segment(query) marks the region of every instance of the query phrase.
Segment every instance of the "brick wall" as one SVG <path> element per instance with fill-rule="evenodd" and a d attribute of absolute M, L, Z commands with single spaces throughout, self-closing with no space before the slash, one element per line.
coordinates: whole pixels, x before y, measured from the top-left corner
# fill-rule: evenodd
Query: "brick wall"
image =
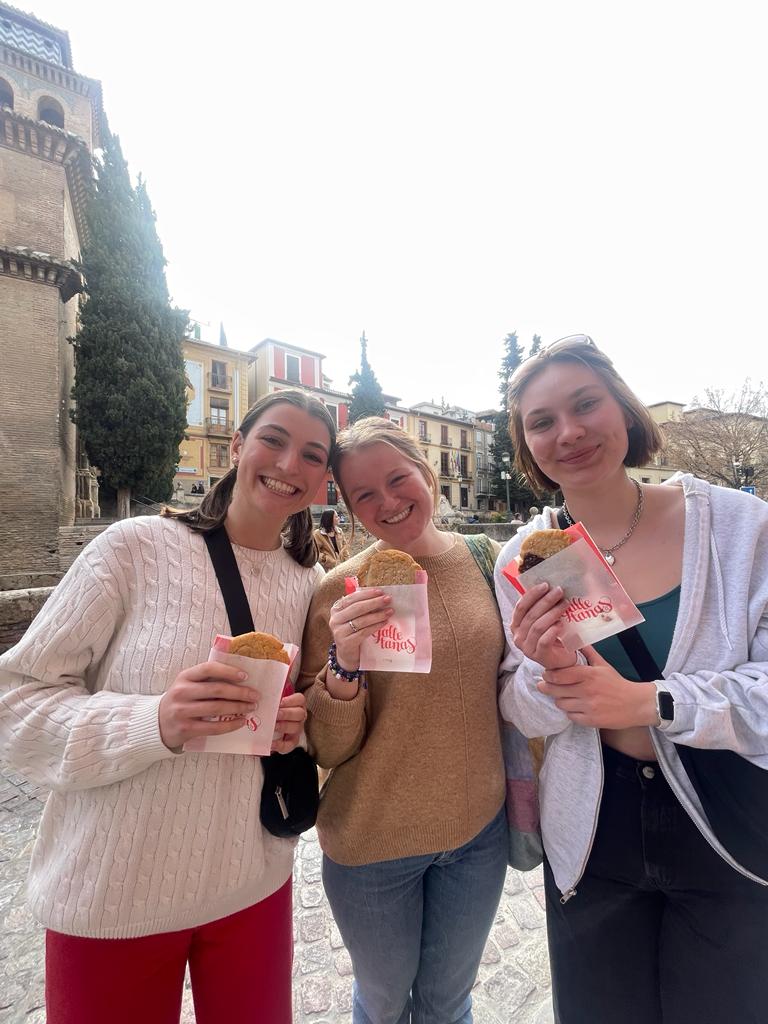
<path fill-rule="evenodd" d="M 62 401 L 63 375 L 60 361 L 62 305 L 57 288 L 4 276 L 0 280 L 0 364 L 2 368 L 0 391 L 0 517 L 3 539 L 0 549 L 0 576 L 14 572 L 57 572 L 59 568 L 58 538 L 60 525 L 68 516 L 71 523 L 73 484 L 64 485 L 63 475 L 72 457 L 71 446 L 62 449 L 61 436 L 68 436 L 72 426 L 64 422 L 67 412 Z"/>

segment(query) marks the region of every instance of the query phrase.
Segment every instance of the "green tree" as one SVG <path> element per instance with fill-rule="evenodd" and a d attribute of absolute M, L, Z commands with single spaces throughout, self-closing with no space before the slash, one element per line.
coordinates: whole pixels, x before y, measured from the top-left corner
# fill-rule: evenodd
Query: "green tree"
<path fill-rule="evenodd" d="M 351 395 L 351 402 L 349 408 L 349 422 L 352 423 L 359 419 L 369 416 L 385 416 L 384 396 L 381 388 L 368 360 L 367 353 L 367 340 L 364 331 L 360 339 L 361 349 L 361 359 L 360 370 L 350 377 L 349 383 L 353 385 Z"/>
<path fill-rule="evenodd" d="M 514 468 L 514 449 L 508 426 L 509 417 L 507 392 L 510 379 L 525 357 L 524 349 L 520 343 L 516 332 L 512 332 L 504 339 L 504 352 L 500 368 L 498 372 L 501 401 L 499 410 L 494 418 L 494 439 L 491 445 L 492 475 L 493 494 L 507 502 L 507 481 L 502 478 L 502 472 L 509 472 L 509 493 L 510 505 L 522 505 L 526 508 L 530 507 L 537 499 L 522 477 Z M 540 349 L 541 341 L 540 335 L 534 335 L 529 356 L 534 354 Z"/>
<path fill-rule="evenodd" d="M 164 268 L 166 263 L 156 229 L 155 217 L 143 180 L 133 189 L 118 137 L 107 135 L 101 161 L 97 164 L 95 187 L 88 208 L 89 238 L 83 253 L 82 268 L 87 283 L 86 298 L 79 317 L 80 331 L 71 341 L 75 349 L 75 383 L 71 393 L 76 406 L 70 411 L 91 464 L 97 466 L 105 483 L 117 491 L 119 518 L 130 515 L 130 492 L 138 492 L 158 501 L 170 496 L 180 442 L 186 426 L 185 376 L 181 342 L 188 318 L 186 312 L 170 306 Z"/>

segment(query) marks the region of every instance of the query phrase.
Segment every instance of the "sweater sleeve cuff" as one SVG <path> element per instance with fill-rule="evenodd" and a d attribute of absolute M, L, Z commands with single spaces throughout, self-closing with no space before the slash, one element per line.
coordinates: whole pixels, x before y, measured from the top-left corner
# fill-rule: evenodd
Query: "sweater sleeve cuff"
<path fill-rule="evenodd" d="M 357 694 L 349 700 L 340 700 L 333 698 L 327 689 L 325 683 L 326 667 L 317 676 L 314 683 L 306 693 L 308 711 L 319 721 L 325 724 L 334 726 L 347 727 L 356 725 L 364 714 L 366 695 L 363 687 L 359 685 Z"/>
<path fill-rule="evenodd" d="M 183 748 L 169 749 L 162 740 L 159 725 L 159 704 L 162 696 L 134 697 L 137 705 L 132 713 L 128 733 L 128 745 L 139 761 L 148 766 L 156 761 L 171 758 L 181 753 Z"/>

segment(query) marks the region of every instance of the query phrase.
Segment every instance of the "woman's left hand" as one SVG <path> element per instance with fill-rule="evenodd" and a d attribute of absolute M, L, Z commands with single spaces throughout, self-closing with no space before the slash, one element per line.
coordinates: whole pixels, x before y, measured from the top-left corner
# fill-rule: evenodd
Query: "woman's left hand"
<path fill-rule="evenodd" d="M 290 752 L 298 745 L 307 716 L 305 695 L 301 693 L 294 693 L 282 698 L 280 702 L 274 733 L 282 735 L 280 739 L 273 740 L 271 751 L 283 754 Z"/>
<path fill-rule="evenodd" d="M 589 664 L 545 671 L 537 689 L 553 698 L 556 705 L 576 724 L 589 727 L 612 729 L 622 729 L 637 726 L 654 726 L 658 724 L 656 705 L 656 688 L 653 682 L 641 683 L 627 680 L 608 664 L 590 645 L 581 649 Z"/>

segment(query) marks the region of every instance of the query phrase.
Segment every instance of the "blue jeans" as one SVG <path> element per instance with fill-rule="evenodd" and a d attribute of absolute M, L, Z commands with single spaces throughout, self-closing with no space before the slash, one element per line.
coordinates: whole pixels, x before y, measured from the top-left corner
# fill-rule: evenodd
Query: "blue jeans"
<path fill-rule="evenodd" d="M 455 850 L 349 867 L 323 857 L 323 881 L 333 914 L 353 963 L 354 976 L 353 1024 L 472 1024 L 471 991 L 501 894 L 507 869 L 507 824 L 503 807 L 490 824 L 465 845 Z"/>

